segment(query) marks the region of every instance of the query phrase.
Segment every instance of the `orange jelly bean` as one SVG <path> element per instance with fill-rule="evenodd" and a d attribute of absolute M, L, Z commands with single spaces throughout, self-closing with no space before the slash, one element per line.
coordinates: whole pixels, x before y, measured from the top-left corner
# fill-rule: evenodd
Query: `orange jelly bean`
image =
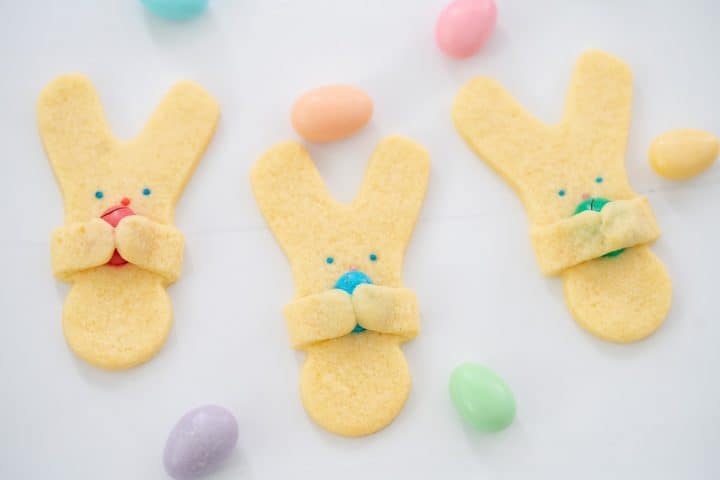
<path fill-rule="evenodd" d="M 371 118 L 373 111 L 373 101 L 362 89 L 348 85 L 329 85 L 310 90 L 301 96 L 294 104 L 291 116 L 292 125 L 299 135 L 311 142 L 324 143 L 342 139 L 350 136 L 364 127 Z"/>

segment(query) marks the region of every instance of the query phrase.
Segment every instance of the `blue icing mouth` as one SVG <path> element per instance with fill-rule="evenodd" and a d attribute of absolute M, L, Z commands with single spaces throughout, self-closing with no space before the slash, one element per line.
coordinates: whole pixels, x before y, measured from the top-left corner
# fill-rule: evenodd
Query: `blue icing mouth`
<path fill-rule="evenodd" d="M 334 287 L 334 288 L 343 290 L 352 295 L 357 286 L 363 284 L 371 284 L 373 283 L 369 276 L 360 271 L 354 270 L 345 273 L 338 279 Z M 358 324 L 357 323 L 351 333 L 357 333 L 367 330 Z"/>

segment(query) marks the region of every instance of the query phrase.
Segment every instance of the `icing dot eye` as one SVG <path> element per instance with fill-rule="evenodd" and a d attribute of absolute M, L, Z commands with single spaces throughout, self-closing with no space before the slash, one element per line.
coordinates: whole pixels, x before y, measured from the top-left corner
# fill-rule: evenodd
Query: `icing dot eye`
<path fill-rule="evenodd" d="M 369 256 L 369 259 L 373 262 L 377 261 L 378 258 L 376 254 L 375 253 L 371 253 Z"/>
<path fill-rule="evenodd" d="M 102 191 L 96 191 L 94 195 L 96 199 L 102 199 L 104 195 Z"/>
<path fill-rule="evenodd" d="M 595 182 L 597 183 L 601 183 L 603 182 L 603 178 L 599 176 L 597 178 L 596 176 Z"/>
<path fill-rule="evenodd" d="M 327 257 L 326 259 L 326 263 L 329 264 L 335 263 L 334 262 L 334 258 L 332 257 Z"/>
<path fill-rule="evenodd" d="M 142 190 L 142 194 L 145 196 L 148 196 L 152 193 L 150 189 L 146 187 Z"/>
<path fill-rule="evenodd" d="M 558 191 L 558 195 L 561 197 L 565 196 L 566 192 L 564 189 L 562 189 Z"/>

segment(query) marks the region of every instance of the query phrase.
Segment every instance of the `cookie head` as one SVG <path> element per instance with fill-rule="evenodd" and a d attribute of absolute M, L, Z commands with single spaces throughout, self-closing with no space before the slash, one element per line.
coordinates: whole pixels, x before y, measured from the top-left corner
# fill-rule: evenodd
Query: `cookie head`
<path fill-rule="evenodd" d="M 297 253 L 290 262 L 297 276 L 302 275 L 305 281 L 320 290 L 339 288 L 351 294 L 358 285 L 365 283 L 394 286 L 400 285 L 403 259 L 405 247 L 401 243 L 390 241 L 377 233 L 379 226 L 369 223 L 361 214 L 359 220 L 350 222 L 345 219 L 343 232 L 327 232 L 317 231 L 308 233 L 308 242 L 301 247 L 304 253 Z"/>
<path fill-rule="evenodd" d="M 370 161 L 364 182 L 356 199 L 350 204 L 340 204 L 330 196 L 312 161 L 303 147 L 295 143 L 281 144 L 267 152 L 256 164 L 252 172 L 252 182 L 256 197 L 266 219 L 290 261 L 298 295 L 303 296 L 335 288 L 351 292 L 359 283 L 370 283 L 389 286 L 402 286 L 403 257 L 425 193 L 429 172 L 429 160 L 426 152 L 414 143 L 401 137 L 390 137 L 379 145 Z"/>
<path fill-rule="evenodd" d="M 636 196 L 629 184 L 624 165 L 628 131 L 630 124 L 632 96 L 632 73 L 626 64 L 603 52 L 590 50 L 581 57 L 573 73 L 562 118 L 554 124 L 542 122 L 522 107 L 498 81 L 484 77 L 473 79 L 464 86 L 457 97 L 453 109 L 453 118 L 458 131 L 475 152 L 505 178 L 518 193 L 533 223 L 541 225 L 553 223 L 571 217 L 579 203 L 588 198 L 600 197 L 612 200 L 625 200 Z"/>
<path fill-rule="evenodd" d="M 624 175 L 619 178 L 611 176 L 607 177 L 602 173 L 583 172 L 574 176 L 566 171 L 550 176 L 546 181 L 548 185 L 542 192 L 533 190 L 531 194 L 532 198 L 525 197 L 527 208 L 539 210 L 544 206 L 543 213 L 537 213 L 549 219 L 548 224 L 567 218 L 580 211 L 585 210 L 599 211 L 600 206 L 610 200 L 628 199 L 627 179 Z M 543 197 L 542 201 L 536 205 L 537 197 Z M 595 205 L 599 208 L 587 208 Z"/>
<path fill-rule="evenodd" d="M 75 221 L 86 221 L 92 218 L 103 218 L 114 226 L 130 212 L 147 217 L 159 222 L 166 223 L 171 219 L 178 188 L 159 170 L 154 171 L 143 164 L 134 160 L 132 151 L 125 153 L 121 147 L 114 157 L 97 163 L 94 167 L 85 169 L 79 168 L 70 174 L 71 182 L 65 174 L 65 181 L 61 181 L 67 215 Z"/>
<path fill-rule="evenodd" d="M 111 208 L 128 207 L 135 213 L 162 223 L 171 223 L 175 203 L 212 137 L 219 114 L 217 104 L 200 86 L 188 81 L 179 82 L 171 88 L 139 135 L 130 141 L 121 141 L 113 136 L 106 121 L 100 100 L 91 82 L 85 76 L 74 74 L 59 77 L 48 84 L 40 96 L 37 107 L 39 128 L 46 152 L 63 194 L 67 222 L 85 221 L 102 216 Z"/>

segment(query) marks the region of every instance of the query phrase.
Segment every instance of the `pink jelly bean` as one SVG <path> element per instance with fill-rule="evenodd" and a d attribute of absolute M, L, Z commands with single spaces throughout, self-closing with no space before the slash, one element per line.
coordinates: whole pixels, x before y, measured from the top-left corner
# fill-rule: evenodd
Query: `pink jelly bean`
<path fill-rule="evenodd" d="M 455 0 L 446 6 L 439 16 L 436 24 L 435 35 L 437 45 L 448 56 L 459 59 L 470 57 L 479 51 L 491 34 L 496 24 L 497 10 L 494 0 Z"/>
<path fill-rule="evenodd" d="M 119 253 L 117 250 L 114 250 L 113 254 L 111 258 L 108 262 L 109 265 L 115 266 L 119 266 L 124 265 L 128 263 Z"/>
<path fill-rule="evenodd" d="M 128 216 L 134 215 L 134 211 L 126 206 L 113 206 L 104 212 L 101 218 L 113 227 L 117 227 L 118 223 L 124 218 Z M 108 262 L 109 265 L 118 266 L 124 265 L 128 262 L 121 256 L 117 250 L 115 250 L 111 258 Z M 122 201 L 123 205 L 127 205 L 129 202 Z"/>
<path fill-rule="evenodd" d="M 114 206 L 105 211 L 101 217 L 104 220 L 109 224 L 114 227 L 116 227 L 122 219 L 128 216 L 134 215 L 134 212 L 131 208 L 122 206 Z"/>

